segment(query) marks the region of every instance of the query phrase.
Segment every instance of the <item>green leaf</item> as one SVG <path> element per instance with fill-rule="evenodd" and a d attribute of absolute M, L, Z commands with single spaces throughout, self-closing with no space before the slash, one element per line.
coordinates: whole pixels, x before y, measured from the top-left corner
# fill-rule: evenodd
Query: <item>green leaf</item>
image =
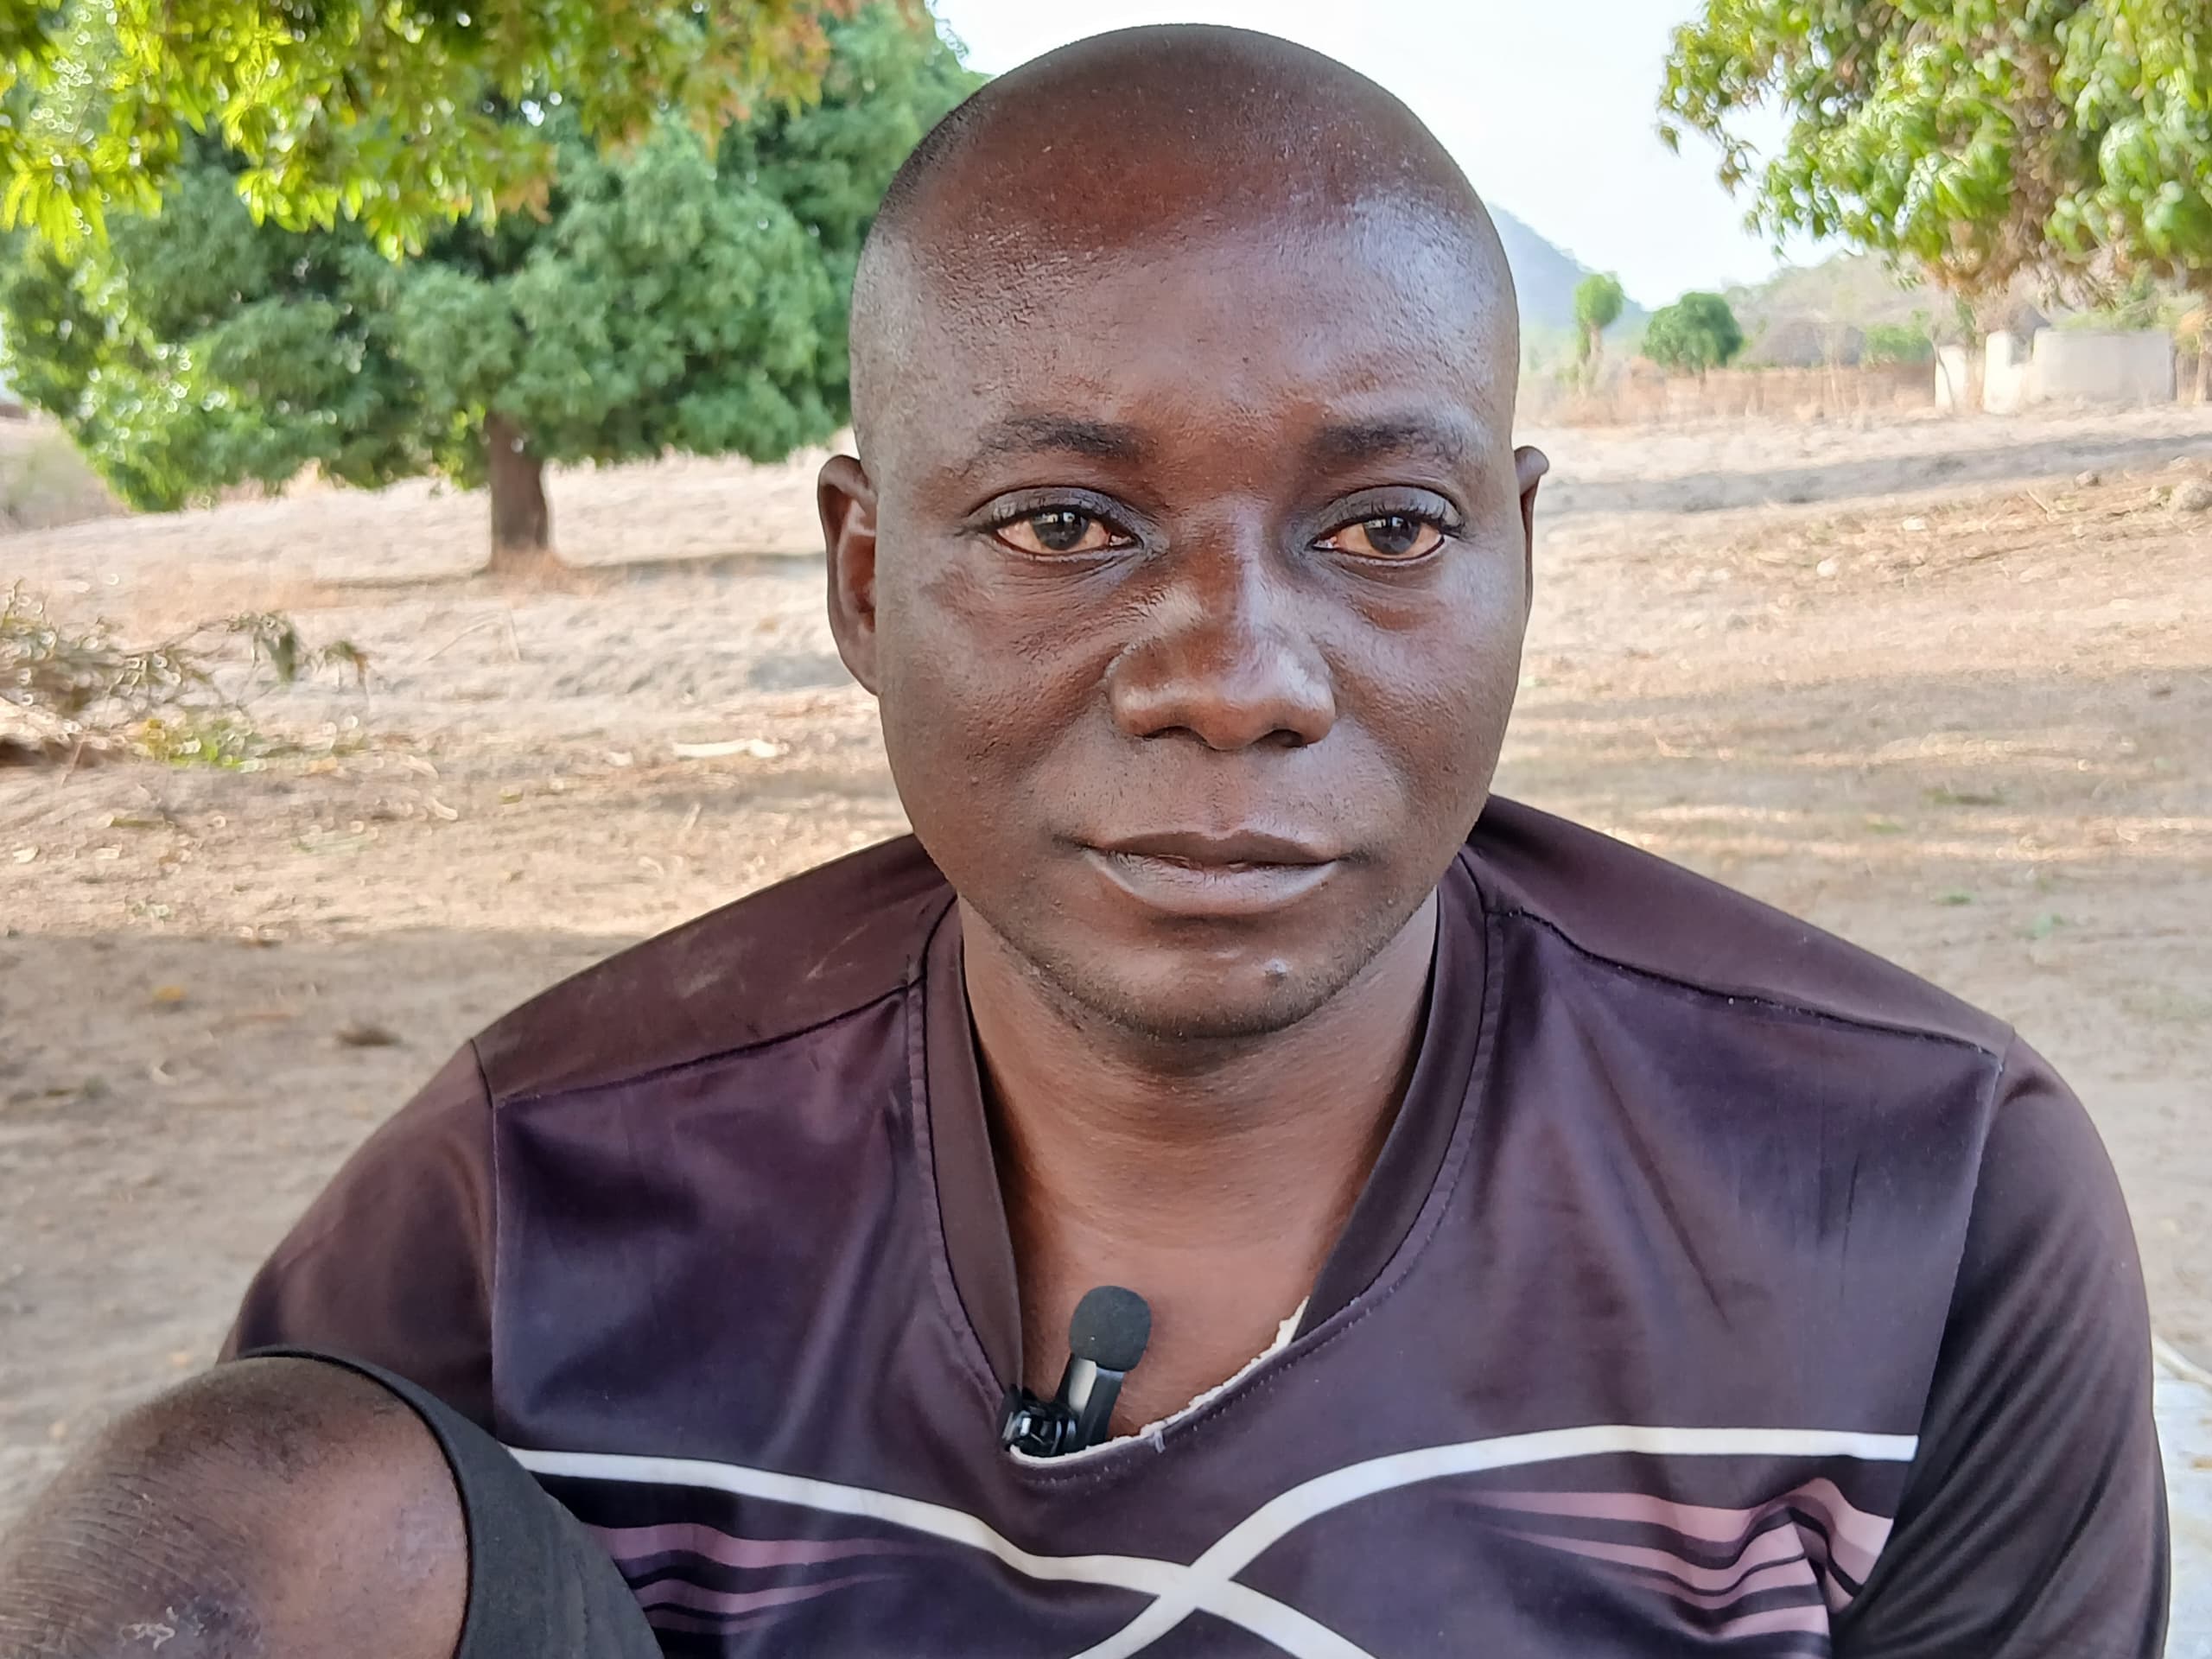
<path fill-rule="evenodd" d="M 2212 260 L 2212 9 L 2187 0 L 1708 0 L 1675 35 L 1660 99 L 1662 137 L 1694 130 L 1715 142 L 1723 183 L 1749 192 L 1752 222 L 1773 232 L 1842 233 L 1867 249 L 1922 264 L 1936 281 L 1967 292 L 1999 289 L 2022 271 L 2063 276 L 2107 258 L 2122 270 L 2157 265 L 2203 284 Z M 1745 131 L 1777 113 L 1787 128 L 1783 150 L 1763 169 L 1745 165 Z"/>

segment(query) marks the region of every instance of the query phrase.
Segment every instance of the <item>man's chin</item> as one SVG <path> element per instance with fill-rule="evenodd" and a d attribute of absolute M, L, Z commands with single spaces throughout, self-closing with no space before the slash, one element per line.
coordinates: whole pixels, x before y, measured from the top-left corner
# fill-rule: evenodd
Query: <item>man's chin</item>
<path fill-rule="evenodd" d="M 1141 1040 L 1164 1046 L 1216 1046 L 1264 1039 L 1294 1027 L 1325 1006 L 1343 987 L 1344 976 L 1278 959 L 1230 967 L 1213 962 L 1178 972 L 1156 958 L 1137 971 L 1117 975 L 1108 963 L 1089 963 L 1077 973 L 1049 975 L 1062 995 L 1087 1014 Z"/>
<path fill-rule="evenodd" d="M 997 926 L 975 906 L 969 912 L 1073 1026 L 1149 1049 L 1188 1048 L 1193 1063 L 1205 1065 L 1214 1050 L 1273 1038 L 1321 1013 L 1370 969 L 1405 924 L 1383 931 L 1376 920 L 1391 908 L 1383 901 L 1359 907 L 1303 906 L 1298 913 L 1221 924 L 1130 913 L 1128 907 L 1085 905 L 1084 893 L 1072 900 L 1022 907 Z"/>

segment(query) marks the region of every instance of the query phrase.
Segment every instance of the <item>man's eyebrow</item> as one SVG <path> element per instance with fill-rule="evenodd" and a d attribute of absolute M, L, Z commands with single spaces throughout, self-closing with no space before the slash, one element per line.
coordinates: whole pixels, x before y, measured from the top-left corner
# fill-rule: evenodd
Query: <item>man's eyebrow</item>
<path fill-rule="evenodd" d="M 1046 450 L 1078 454 L 1101 461 L 1133 463 L 1143 461 L 1150 449 L 1139 429 L 1128 424 L 1051 415 L 1014 416 L 988 427 L 976 443 L 976 458 Z"/>
<path fill-rule="evenodd" d="M 1319 468 L 1332 470 L 1351 469 L 1369 462 L 1416 456 L 1427 458 L 1451 471 L 1468 465 L 1478 448 L 1478 435 L 1471 424 L 1461 421 L 1420 416 L 1338 422 L 1324 427 L 1306 445 L 1306 461 Z"/>

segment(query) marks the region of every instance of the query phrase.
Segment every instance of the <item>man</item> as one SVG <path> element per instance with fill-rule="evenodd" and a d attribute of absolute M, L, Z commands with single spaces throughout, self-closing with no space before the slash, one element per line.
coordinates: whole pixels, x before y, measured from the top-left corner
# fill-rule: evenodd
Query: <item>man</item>
<path fill-rule="evenodd" d="M 1518 347 L 1510 283 L 1490 221 L 1459 171 L 1402 105 L 1342 67 L 1265 36 L 1183 28 L 1101 36 L 1001 78 L 926 139 L 886 200 L 854 303 L 857 449 L 822 473 L 833 622 L 846 663 L 880 698 L 887 753 L 917 834 L 747 899 L 580 976 L 480 1035 L 346 1168 L 251 1289 L 233 1342 L 339 1354 L 228 1366 L 129 1422 L 49 1499 L 19 1549 L 15 1624 L 35 1653 L 642 1653 L 701 1655 L 1948 1656 L 2154 1655 L 2162 1636 L 2165 1554 L 2140 1281 L 2116 1184 L 2075 1100 L 2005 1027 L 1836 941 L 1636 852 L 1487 794 L 1518 674 L 1541 456 L 1510 442 Z M 1052 1458 L 1001 1448 L 1007 1390 L 1053 1393 L 1078 1299 L 1109 1282 L 1147 1298 L 1154 1323 L 1102 1446 Z M 494 1434 L 589 1531 L 586 1537 L 463 1417 Z"/>

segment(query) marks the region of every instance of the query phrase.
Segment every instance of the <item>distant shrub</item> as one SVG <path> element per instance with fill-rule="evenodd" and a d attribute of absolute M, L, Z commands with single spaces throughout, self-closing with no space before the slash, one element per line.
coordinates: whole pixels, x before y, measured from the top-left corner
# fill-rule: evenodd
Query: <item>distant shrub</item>
<path fill-rule="evenodd" d="M 1710 369 L 1726 365 L 1745 346 L 1745 335 L 1732 310 L 1720 296 L 1694 291 L 1652 316 L 1643 340 L 1643 352 L 1649 360 L 1671 372 L 1705 375 Z"/>
<path fill-rule="evenodd" d="M 1871 365 L 1921 364 L 1933 362 L 1936 345 L 1924 329 L 1911 324 L 1875 324 L 1866 328 L 1860 353 L 1860 362 Z"/>

